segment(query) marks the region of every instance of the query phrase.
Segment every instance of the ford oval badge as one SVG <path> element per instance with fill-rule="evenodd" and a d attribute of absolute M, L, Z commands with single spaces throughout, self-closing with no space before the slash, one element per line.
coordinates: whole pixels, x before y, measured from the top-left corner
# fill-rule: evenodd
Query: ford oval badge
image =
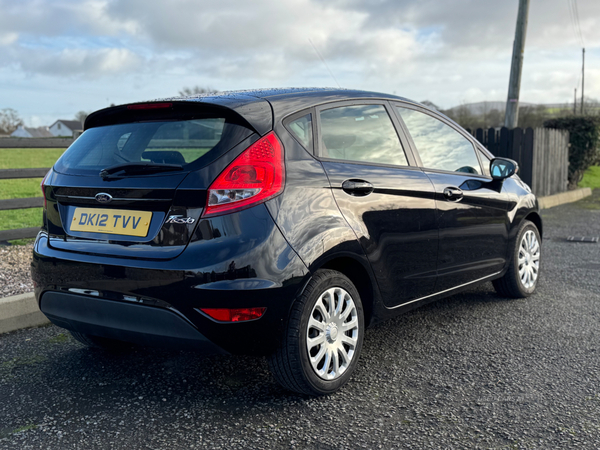
<path fill-rule="evenodd" d="M 113 198 L 110 194 L 104 193 L 97 193 L 95 197 L 96 201 L 103 204 L 111 202 Z"/>

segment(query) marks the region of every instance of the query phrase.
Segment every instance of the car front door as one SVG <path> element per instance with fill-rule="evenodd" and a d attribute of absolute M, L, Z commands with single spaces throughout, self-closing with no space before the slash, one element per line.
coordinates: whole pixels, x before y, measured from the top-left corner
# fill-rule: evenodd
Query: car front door
<path fill-rule="evenodd" d="M 325 105 L 317 108 L 317 153 L 329 178 L 335 199 L 342 213 L 354 231 L 374 271 L 385 305 L 393 307 L 433 293 L 435 289 L 438 234 L 433 185 L 427 176 L 416 166 L 410 150 L 405 153 L 398 135 L 398 122 L 386 102 L 363 101 L 358 103 L 340 103 Z"/>
<path fill-rule="evenodd" d="M 489 277 L 502 271 L 506 263 L 508 239 L 508 195 L 498 190 L 498 184 L 492 183 L 487 170 L 483 170 L 473 143 L 468 135 L 440 116 L 436 117 L 427 111 L 411 105 L 395 104 L 395 109 L 401 118 L 420 165 L 434 185 L 438 220 L 440 232 L 437 270 L 438 278 L 436 290 L 440 292 Z"/>

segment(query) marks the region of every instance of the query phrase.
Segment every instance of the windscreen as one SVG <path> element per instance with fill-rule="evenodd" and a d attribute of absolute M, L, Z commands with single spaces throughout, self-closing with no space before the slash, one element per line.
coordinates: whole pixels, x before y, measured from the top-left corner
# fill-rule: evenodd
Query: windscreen
<path fill-rule="evenodd" d="M 132 163 L 143 163 L 181 165 L 184 170 L 193 170 L 203 167 L 250 135 L 253 131 L 238 123 L 234 123 L 223 117 L 214 117 L 189 120 L 137 122 L 96 127 L 86 130 L 69 148 L 57 162 L 54 169 L 60 173 L 97 176 L 101 170 L 117 165 Z"/>

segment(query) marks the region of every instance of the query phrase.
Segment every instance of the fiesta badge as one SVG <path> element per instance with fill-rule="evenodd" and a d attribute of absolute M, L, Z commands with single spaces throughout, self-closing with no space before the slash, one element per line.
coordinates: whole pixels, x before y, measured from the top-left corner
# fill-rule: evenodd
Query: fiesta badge
<path fill-rule="evenodd" d="M 95 198 L 97 202 L 104 204 L 111 202 L 113 198 L 110 194 L 104 193 L 99 193 L 97 194 L 96 194 Z"/>

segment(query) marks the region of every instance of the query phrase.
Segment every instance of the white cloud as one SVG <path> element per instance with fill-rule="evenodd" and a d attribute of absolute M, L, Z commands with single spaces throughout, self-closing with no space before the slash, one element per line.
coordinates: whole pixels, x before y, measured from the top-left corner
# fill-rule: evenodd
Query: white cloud
<path fill-rule="evenodd" d="M 18 37 L 18 34 L 13 32 L 9 32 L 7 33 L 0 33 L 0 46 L 7 46 L 13 44 L 17 41 Z"/>
<path fill-rule="evenodd" d="M 446 108 L 464 101 L 503 100 L 506 95 L 518 1 L 488 3 L 480 0 L 311 0 L 222 0 L 215 2 L 200 0 L 54 0 L 0 0 L 0 57 L 6 70 L 0 70 L 0 99 L 18 110 L 20 101 L 27 105 L 26 96 L 46 98 L 46 87 L 66 83 L 72 91 L 93 92 L 85 101 L 95 98 L 113 102 L 132 101 L 175 94 L 184 86 L 200 85 L 223 89 L 281 86 L 332 85 L 336 84 L 311 46 L 309 38 L 327 62 L 341 86 L 395 93 L 418 100 L 428 99 Z M 525 54 L 521 100 L 533 102 L 569 102 L 580 71 L 580 52 L 565 0 L 531 2 Z M 578 0 L 581 25 L 588 49 L 586 93 L 600 98 L 600 1 Z M 76 103 L 82 96 L 63 94 L 60 101 L 73 103 L 75 110 L 93 108 Z M 24 85 L 18 96 L 8 86 Z"/>
<path fill-rule="evenodd" d="M 48 51 L 44 49 L 32 49 L 23 51 L 25 57 L 20 60 L 20 66 L 24 71 L 62 77 L 74 77 L 82 75 L 93 78 L 97 78 L 107 75 L 117 75 L 121 73 L 127 73 L 140 67 L 142 61 L 140 57 L 125 49 L 111 48 L 103 48 L 101 49 L 66 49 L 56 52 Z"/>

